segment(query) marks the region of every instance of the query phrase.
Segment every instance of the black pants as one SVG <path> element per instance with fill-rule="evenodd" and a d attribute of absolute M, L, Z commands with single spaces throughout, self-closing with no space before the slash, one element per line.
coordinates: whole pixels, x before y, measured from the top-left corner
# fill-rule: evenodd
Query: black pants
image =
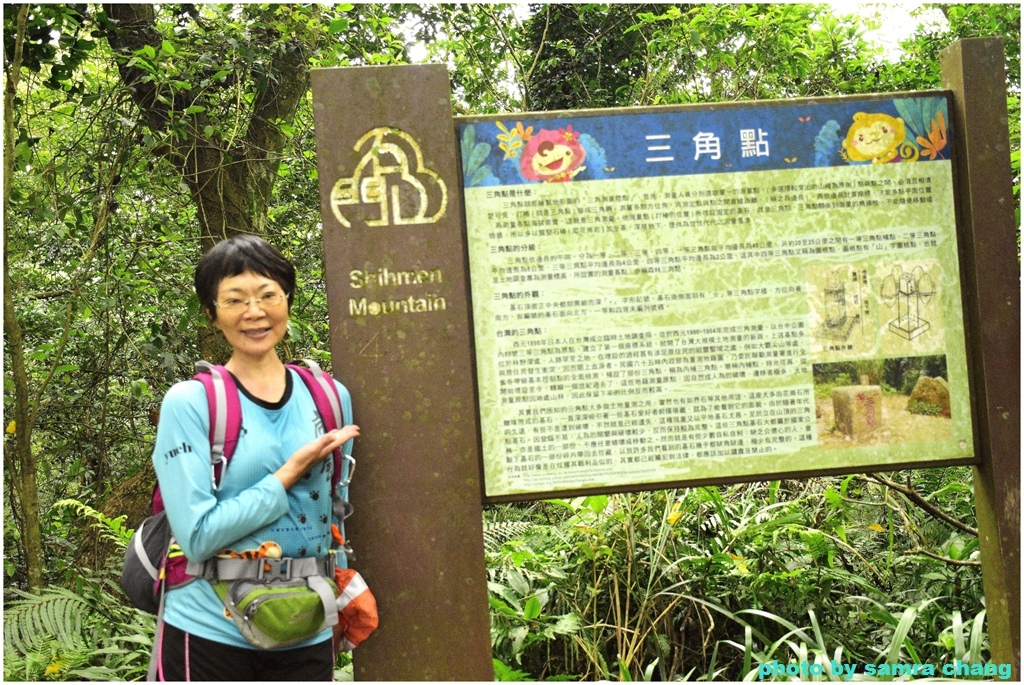
<path fill-rule="evenodd" d="M 333 681 L 334 656 L 331 639 L 310 646 L 285 650 L 264 650 L 243 648 L 212 641 L 192 635 L 164 623 L 162 641 L 157 637 L 160 661 L 157 673 L 157 681 Z"/>

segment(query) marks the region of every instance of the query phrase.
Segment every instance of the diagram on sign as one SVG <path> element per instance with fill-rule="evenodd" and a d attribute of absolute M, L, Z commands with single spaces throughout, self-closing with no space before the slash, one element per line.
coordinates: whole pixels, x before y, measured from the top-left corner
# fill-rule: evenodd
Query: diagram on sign
<path fill-rule="evenodd" d="M 890 274 L 883 279 L 881 290 L 881 299 L 886 306 L 895 311 L 897 317 L 889 322 L 888 331 L 907 340 L 913 340 L 930 329 L 931 323 L 923 318 L 925 307 L 929 303 L 936 291 L 932 277 L 923 267 L 919 266 L 906 272 L 901 265 L 895 265 Z"/>

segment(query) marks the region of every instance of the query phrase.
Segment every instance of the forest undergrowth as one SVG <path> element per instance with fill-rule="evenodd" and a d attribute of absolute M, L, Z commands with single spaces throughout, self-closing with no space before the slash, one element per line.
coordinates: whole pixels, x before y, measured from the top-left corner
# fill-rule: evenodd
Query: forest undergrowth
<path fill-rule="evenodd" d="M 498 680 L 757 680 L 760 664 L 858 664 L 862 679 L 868 666 L 924 664 L 985 663 L 987 648 L 977 537 L 956 529 L 913 504 L 897 487 L 931 492 L 928 502 L 971 526 L 973 513 L 968 469 L 961 467 L 879 475 L 779 481 L 496 505 L 486 508 L 484 523 L 493 653 Z M 4 616 L 4 680 L 144 680 L 154 618 L 130 607 L 117 584 L 120 560 L 132 528 L 72 499 L 54 506 L 67 521 L 87 519 L 112 553 L 99 571 L 68 570 L 64 580 L 35 593 L 9 589 Z M 337 676 L 351 678 L 350 660 L 342 655 Z M 797 679 L 782 672 L 766 679 Z"/>

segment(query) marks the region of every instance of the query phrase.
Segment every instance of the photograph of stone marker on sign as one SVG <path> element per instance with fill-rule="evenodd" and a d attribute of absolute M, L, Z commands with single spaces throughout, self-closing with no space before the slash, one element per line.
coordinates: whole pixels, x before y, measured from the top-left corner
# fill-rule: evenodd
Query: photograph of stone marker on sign
<path fill-rule="evenodd" d="M 813 365 L 816 421 L 819 447 L 844 448 L 857 445 L 876 445 L 940 441 L 952 439 L 952 427 L 947 367 L 945 355 L 864 360 Z"/>

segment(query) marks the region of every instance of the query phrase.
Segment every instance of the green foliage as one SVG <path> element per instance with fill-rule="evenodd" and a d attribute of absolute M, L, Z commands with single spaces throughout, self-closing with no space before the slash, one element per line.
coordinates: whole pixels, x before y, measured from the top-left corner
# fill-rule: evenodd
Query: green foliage
<path fill-rule="evenodd" d="M 900 47 L 904 53 L 902 59 L 881 63 L 868 84 L 872 91 L 925 89 L 941 87 L 939 55 L 942 49 L 959 39 L 995 36 L 1004 40 L 1008 89 L 1012 93 L 1020 93 L 1020 5 L 975 3 L 954 5 L 926 4 L 917 10 L 918 17 L 929 11 L 939 10 L 943 20 L 926 24 L 900 42 Z M 887 21 L 883 15 L 879 21 Z M 1016 130 L 1011 125 L 1011 134 Z"/>
<path fill-rule="evenodd" d="M 493 659 L 493 665 L 496 681 L 509 681 L 513 682 L 532 681 L 533 679 L 524 671 L 510 667 L 498 659 Z"/>
<path fill-rule="evenodd" d="M 939 406 L 920 400 L 913 399 L 908 402 L 906 409 L 910 413 L 928 416 L 931 416 L 940 414 L 942 410 Z"/>
<path fill-rule="evenodd" d="M 658 12 L 640 15 L 643 26 L 651 27 L 650 50 L 658 58 L 650 60 L 647 74 L 637 83 L 635 104 L 662 104 L 814 96 L 827 94 L 859 92 L 866 75 L 876 67 L 879 51 L 865 40 L 862 26 L 855 20 L 836 16 L 824 6 L 803 4 L 741 5 L 698 5 L 660 7 Z"/>
<path fill-rule="evenodd" d="M 942 675 L 942 665 L 957 663 L 986 664 L 983 655 L 983 626 L 985 611 L 981 611 L 969 622 L 971 649 L 967 650 L 966 627 L 959 611 L 952 612 L 950 625 L 943 631 L 945 652 L 937 662 L 921 661 L 921 649 L 908 637 L 921 609 L 931 602 L 926 601 L 903 610 L 899 615 L 875 602 L 878 614 L 886 616 L 885 621 L 892 626 L 891 636 L 876 649 L 878 656 L 876 660 L 865 662 L 848 661 L 842 644 L 828 646 L 815 613 L 809 610 L 810 627 L 801 628 L 778 616 L 765 615 L 788 629 L 787 639 L 780 639 L 759 649 L 748 626 L 743 644 L 728 639 L 721 642 L 742 652 L 744 665 L 741 671 L 743 681 L 797 681 L 825 679 L 852 679 L 848 668 L 857 667 L 856 679 L 862 681 L 892 681 L 894 675 L 923 675 L 913 672 L 915 668 L 927 663 L 935 669 L 934 675 Z M 819 666 L 822 676 L 809 678 L 807 673 L 786 673 L 786 667 L 802 667 L 808 669 Z M 833 669 L 835 663 L 845 670 L 841 673 Z M 733 619 L 742 621 L 740 612 Z"/>
<path fill-rule="evenodd" d="M 103 538 L 112 542 L 121 550 L 127 546 L 134 532 L 133 528 L 126 527 L 124 515 L 114 518 L 110 518 L 89 506 L 73 499 L 67 499 L 54 502 L 53 507 L 54 511 L 66 506 L 81 515 L 86 516 L 94 521 L 94 526 L 99 529 Z"/>
<path fill-rule="evenodd" d="M 886 392 L 895 391 L 905 395 L 911 394 L 920 376 L 948 378 L 945 355 L 933 355 L 921 357 L 908 357 L 880 360 L 871 360 L 852 362 L 841 362 L 813 365 L 812 369 L 816 398 L 829 398 L 832 388 L 860 384 L 867 377 L 868 384 L 881 385 Z"/>
<path fill-rule="evenodd" d="M 847 372 L 839 372 L 837 373 L 830 373 L 819 381 L 819 376 L 815 375 L 814 393 L 816 398 L 821 399 L 826 399 L 831 397 L 832 390 L 837 387 L 844 387 L 852 385 L 856 385 L 860 382 L 853 380 L 857 377 Z"/>
<path fill-rule="evenodd" d="M 522 22 L 515 15 L 515 8 L 507 4 L 421 4 L 397 6 L 412 28 L 414 37 L 424 45 L 426 52 L 425 61 L 450 64 L 454 114 L 475 114 L 530 109 L 523 96 L 525 85 L 531 81 L 532 61 Z"/>
<path fill-rule="evenodd" d="M 507 521 L 485 521 L 483 533 L 485 545 L 489 551 L 495 552 L 500 551 L 502 545 L 510 540 L 520 537 L 529 531 L 533 526 L 532 522 L 524 521 L 509 520 Z"/>
<path fill-rule="evenodd" d="M 939 54 L 942 49 L 959 39 L 983 37 L 1002 37 L 1005 51 L 1008 127 L 1011 147 L 1010 160 L 1012 173 L 1018 248 L 1020 244 L 1020 150 L 1021 8 L 1020 4 L 975 3 L 969 4 L 934 4 L 928 3 L 917 10 L 918 15 L 928 12 L 940 11 L 944 21 L 928 23 L 899 43 L 904 55 L 901 59 L 883 63 L 868 81 L 867 88 L 872 91 L 907 90 L 943 87 L 940 73 Z"/>
<path fill-rule="evenodd" d="M 525 525 L 516 537 L 487 545 L 494 656 L 502 662 L 539 680 L 559 675 L 590 679 L 671 679 L 688 676 L 741 678 L 762 660 L 814 659 L 815 649 L 834 658 L 837 648 L 847 662 L 875 663 L 878 654 L 898 654 L 902 661 L 943 662 L 949 657 L 950 617 L 959 610 L 981 611 L 980 580 L 976 566 L 952 566 L 918 553 L 923 547 L 957 562 L 976 555 L 976 539 L 965 540 L 874 483 L 851 476 L 830 480 L 589 497 L 488 509 L 484 529 L 512 531 L 512 520 Z M 954 515 L 970 520 L 970 491 L 960 483 L 965 470 L 916 471 L 915 487 L 925 488 Z M 799 629 L 792 621 L 811 616 L 811 627 Z M 555 621 L 565 621 L 566 632 L 549 629 Z"/>
<path fill-rule="evenodd" d="M 105 574 L 100 576 L 82 575 L 75 591 L 53 586 L 36 593 L 12 590 L 17 599 L 5 598 L 4 625 L 4 680 L 139 680 L 145 678 L 153 636 L 153 617 L 124 605 L 117 584 Z"/>
<path fill-rule="evenodd" d="M 543 6 L 528 23 L 527 31 L 530 48 L 536 59 L 526 91 L 526 109 L 541 111 L 623 106 L 631 104 L 635 84 L 645 76 L 651 67 L 651 55 L 647 45 L 650 31 L 639 25 L 641 15 L 658 9 L 656 5 L 640 4 L 552 4 Z"/>
<path fill-rule="evenodd" d="M 9 650 L 25 651 L 44 638 L 53 638 L 59 643 L 66 646 L 73 644 L 81 634 L 82 626 L 82 615 L 88 607 L 85 600 L 72 592 L 55 587 L 47 595 L 35 595 L 14 590 L 23 600 L 12 602 L 6 606 L 4 614 L 5 652 Z"/>
<path fill-rule="evenodd" d="M 80 502 L 69 499 L 54 503 L 54 509 L 68 509 L 88 518 L 104 538 L 112 541 L 117 551 L 108 565 L 98 574 L 80 569 L 72 578 L 72 589 L 53 585 L 36 594 L 11 588 L 12 597 L 4 596 L 4 680 L 139 680 L 145 678 L 153 638 L 154 618 L 127 605 L 122 592 L 115 579 L 120 572 L 117 563 L 134 530 L 124 527 L 124 517 L 110 518 Z"/>
<path fill-rule="evenodd" d="M 86 85 L 75 77 L 78 69 L 96 46 L 95 36 L 83 24 L 82 5 L 38 5 L 33 7 L 27 21 L 25 44 L 23 48 L 23 65 L 28 71 L 45 76 L 44 86 L 56 90 L 64 89 L 72 92 L 82 92 Z M 18 5 L 4 4 L 4 45 L 5 63 L 13 62 L 15 31 L 11 30 L 16 19 Z M 52 40 L 54 31 L 58 34 L 57 41 Z"/>

